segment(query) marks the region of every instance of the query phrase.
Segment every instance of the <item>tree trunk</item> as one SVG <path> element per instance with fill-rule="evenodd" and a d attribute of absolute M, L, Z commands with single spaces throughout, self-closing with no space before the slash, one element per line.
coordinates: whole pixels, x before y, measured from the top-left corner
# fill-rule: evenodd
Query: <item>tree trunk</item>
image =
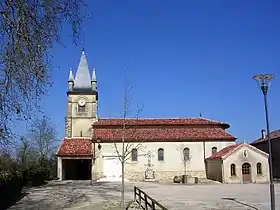
<path fill-rule="evenodd" d="M 187 182 L 187 165 L 185 160 L 184 163 L 184 173 L 182 183 L 186 184 Z"/>
<path fill-rule="evenodd" d="M 124 135 L 124 131 L 123 129 L 122 144 L 122 156 L 121 158 L 122 162 L 121 160 L 122 170 L 122 179 L 121 194 L 121 209 L 124 210 L 125 210 L 124 197 L 124 185 L 125 185 L 124 181 L 124 177 L 125 173 L 124 174 L 125 164 L 125 153 L 124 155 L 125 151 L 124 138 L 125 138 Z"/>
<path fill-rule="evenodd" d="M 121 209 L 124 210 L 125 210 L 124 197 L 124 162 L 122 162 L 122 182 L 121 197 Z"/>

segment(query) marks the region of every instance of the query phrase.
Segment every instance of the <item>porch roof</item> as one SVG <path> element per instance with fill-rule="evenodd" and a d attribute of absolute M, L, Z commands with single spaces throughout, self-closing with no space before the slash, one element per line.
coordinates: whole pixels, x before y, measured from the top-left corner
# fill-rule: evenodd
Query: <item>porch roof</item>
<path fill-rule="evenodd" d="M 91 139 L 89 138 L 64 138 L 61 143 L 58 149 L 56 154 L 57 156 L 72 157 L 91 157 L 92 155 L 92 146 Z"/>
<path fill-rule="evenodd" d="M 234 151 L 235 149 L 241 145 L 242 144 L 235 144 L 228 146 L 218 151 L 217 153 L 213 154 L 209 157 L 206 159 L 211 159 L 222 158 L 227 155 Z"/>

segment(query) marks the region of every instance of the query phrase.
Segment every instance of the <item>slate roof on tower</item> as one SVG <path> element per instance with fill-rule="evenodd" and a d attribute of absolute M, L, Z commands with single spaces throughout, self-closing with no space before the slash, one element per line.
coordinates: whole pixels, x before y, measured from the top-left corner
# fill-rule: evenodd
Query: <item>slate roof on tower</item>
<path fill-rule="evenodd" d="M 82 53 L 78 67 L 75 77 L 74 82 L 74 88 L 77 89 L 91 89 L 91 80 L 88 65 L 86 57 L 84 50 L 83 49 Z"/>

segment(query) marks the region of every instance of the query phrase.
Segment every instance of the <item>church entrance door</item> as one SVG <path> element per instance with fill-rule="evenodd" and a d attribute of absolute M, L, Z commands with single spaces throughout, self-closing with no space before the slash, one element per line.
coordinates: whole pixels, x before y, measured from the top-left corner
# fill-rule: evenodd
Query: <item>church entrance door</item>
<path fill-rule="evenodd" d="M 104 157 L 103 162 L 103 173 L 107 181 L 121 181 L 121 165 L 120 160 L 116 157 Z"/>
<path fill-rule="evenodd" d="M 242 166 L 242 171 L 243 183 L 250 183 L 251 181 L 251 165 L 248 163 L 244 163 Z"/>

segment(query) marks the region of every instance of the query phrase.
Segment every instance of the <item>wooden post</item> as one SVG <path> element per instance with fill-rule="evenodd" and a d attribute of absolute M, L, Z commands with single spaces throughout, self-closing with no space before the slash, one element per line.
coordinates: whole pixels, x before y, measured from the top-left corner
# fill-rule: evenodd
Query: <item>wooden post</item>
<path fill-rule="evenodd" d="M 145 210 L 149 209 L 148 208 L 148 203 L 146 194 L 144 194 L 145 204 Z"/>
<path fill-rule="evenodd" d="M 138 193 L 139 199 L 139 205 L 141 209 L 141 190 L 139 188 L 139 195 Z"/>
<path fill-rule="evenodd" d="M 136 201 L 136 187 L 134 187 L 134 201 Z"/>
<path fill-rule="evenodd" d="M 155 203 L 153 199 L 152 201 L 152 210 L 156 210 L 155 207 Z"/>

